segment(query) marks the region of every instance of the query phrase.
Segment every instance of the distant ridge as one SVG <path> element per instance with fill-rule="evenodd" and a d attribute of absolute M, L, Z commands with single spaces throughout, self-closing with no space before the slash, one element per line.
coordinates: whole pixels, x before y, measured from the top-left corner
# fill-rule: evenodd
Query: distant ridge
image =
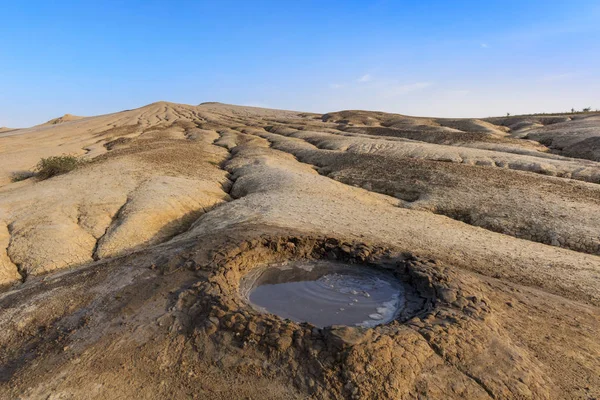
<path fill-rule="evenodd" d="M 77 116 L 70 114 L 66 114 L 61 117 L 55 118 L 48 121 L 42 124 L 41 124 L 37 126 L 55 125 L 63 123 L 78 120 L 86 117 Z"/>

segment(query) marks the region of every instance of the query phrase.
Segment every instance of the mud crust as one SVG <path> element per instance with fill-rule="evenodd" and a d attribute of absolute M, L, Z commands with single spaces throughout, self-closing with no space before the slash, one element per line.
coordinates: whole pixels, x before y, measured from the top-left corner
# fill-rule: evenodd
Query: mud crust
<path fill-rule="evenodd" d="M 448 396 L 467 396 L 471 398 L 519 397 L 524 393 L 534 394 L 534 398 L 546 398 L 548 394 L 542 374 L 529 358 L 511 344 L 493 320 L 492 310 L 476 282 L 472 282 L 433 260 L 423 259 L 388 248 L 324 237 L 300 236 L 275 237 L 269 236 L 228 246 L 217 251 L 208 265 L 194 264 L 196 269 L 208 271 L 208 278 L 180 294 L 176 306 L 179 322 L 194 340 L 200 353 L 208 340 L 216 346 L 232 346 L 263 353 L 272 364 L 282 366 L 277 375 L 285 375 L 300 389 L 318 398 L 394 398 L 429 393 L 429 387 L 442 376 L 455 375 L 460 384 L 447 389 Z M 271 315 L 259 313 L 246 303 L 239 292 L 240 279 L 251 270 L 273 263 L 300 260 L 324 259 L 341 261 L 361 267 L 381 268 L 392 272 L 407 288 L 408 307 L 397 319 L 388 324 L 371 328 L 336 326 L 320 329 L 308 323 L 300 324 Z M 494 348 L 497 357 L 513 361 L 504 365 L 496 361 L 495 368 L 474 371 L 470 366 L 476 359 L 480 359 L 492 342 L 504 344 Z M 391 355 L 408 353 L 415 355 L 402 361 Z M 500 386 L 494 375 L 500 374 L 505 378 Z M 410 365 L 394 365 L 411 360 Z M 391 361 L 383 361 L 391 356 L 397 361 Z"/>

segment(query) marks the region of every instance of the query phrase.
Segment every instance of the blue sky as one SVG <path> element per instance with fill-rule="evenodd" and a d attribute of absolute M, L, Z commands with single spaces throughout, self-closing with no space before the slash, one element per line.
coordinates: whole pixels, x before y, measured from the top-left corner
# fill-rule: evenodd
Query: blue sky
<path fill-rule="evenodd" d="M 323 1 L 179 1 L 175 0 L 113 1 L 28 1 L 0 0 L 0 126 L 21 127 L 40 123 L 63 114 L 94 115 L 138 107 L 159 100 L 193 104 L 208 101 L 320 112 L 348 109 L 367 109 L 428 116 L 481 117 L 508 113 L 550 112 L 590 106 L 600 109 L 600 1 L 579 0 L 565 1 Z"/>

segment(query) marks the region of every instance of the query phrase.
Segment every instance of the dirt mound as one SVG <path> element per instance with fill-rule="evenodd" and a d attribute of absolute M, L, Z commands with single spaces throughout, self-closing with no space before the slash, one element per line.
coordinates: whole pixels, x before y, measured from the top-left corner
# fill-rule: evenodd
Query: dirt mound
<path fill-rule="evenodd" d="M 77 116 L 70 114 L 66 114 L 62 116 L 57 118 L 52 119 L 38 126 L 52 125 L 55 125 L 78 120 L 85 118 L 86 117 Z"/>

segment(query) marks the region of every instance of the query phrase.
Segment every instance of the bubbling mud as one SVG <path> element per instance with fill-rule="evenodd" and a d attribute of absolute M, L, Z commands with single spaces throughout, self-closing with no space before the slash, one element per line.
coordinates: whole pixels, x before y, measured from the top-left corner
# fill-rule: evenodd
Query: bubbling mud
<path fill-rule="evenodd" d="M 392 274 L 372 268 L 326 261 L 302 261 L 293 263 L 281 264 L 257 270 L 244 277 L 241 286 L 241 293 L 251 305 L 260 312 L 274 314 L 282 318 L 298 322 L 308 322 L 318 327 L 337 325 L 372 327 L 392 321 L 404 307 L 405 303 L 404 287 Z"/>

